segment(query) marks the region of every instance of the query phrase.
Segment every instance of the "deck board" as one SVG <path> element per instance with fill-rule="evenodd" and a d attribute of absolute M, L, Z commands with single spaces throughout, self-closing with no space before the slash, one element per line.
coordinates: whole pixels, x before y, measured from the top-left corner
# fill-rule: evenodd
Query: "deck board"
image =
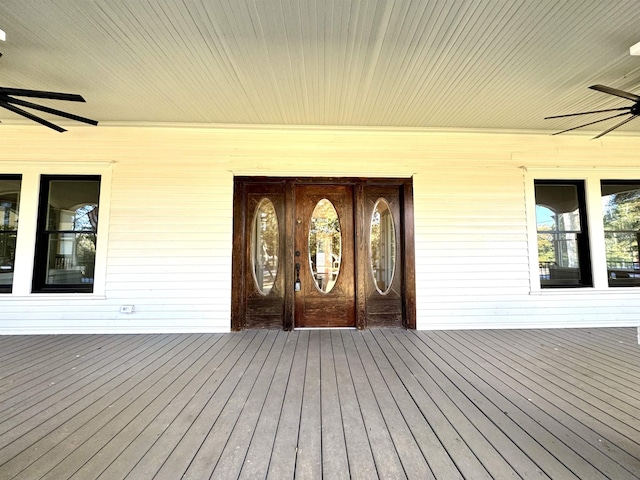
<path fill-rule="evenodd" d="M 361 410 L 377 472 L 380 478 L 406 478 L 402 464 L 389 431 L 377 398 L 376 384 L 372 383 L 366 374 L 363 360 L 359 355 L 353 335 L 344 333 L 343 338 L 346 356 L 350 366 L 355 390 Z"/>
<path fill-rule="evenodd" d="M 68 422 L 79 424 L 86 418 L 108 407 L 111 401 L 128 390 L 136 387 L 140 380 L 138 376 L 142 371 L 157 368 L 155 361 L 162 353 L 170 350 L 181 341 L 180 337 L 174 337 L 164 342 L 161 336 L 151 347 L 134 350 L 125 362 L 108 371 L 112 374 L 93 378 L 81 388 L 71 393 L 62 392 L 61 398 L 44 398 L 42 402 L 14 417 L 8 418 L 0 424 L 3 435 L 2 447 L 0 447 L 0 463 L 4 470 L 10 468 L 2 462 L 7 461 L 22 465 L 22 461 L 15 458 L 18 454 L 33 458 L 35 452 L 43 455 L 42 444 L 56 444 L 59 438 L 56 432 L 65 431 L 69 428 Z"/>
<path fill-rule="evenodd" d="M 456 432 L 482 464 L 482 468 L 475 475 L 483 475 L 483 469 L 489 474 L 489 478 L 516 478 L 520 477 L 488 439 L 493 433 L 497 433 L 493 427 L 482 418 L 482 414 L 478 415 L 477 408 L 469 402 L 465 402 L 462 398 L 455 399 L 450 395 L 455 394 L 454 387 L 447 382 L 439 384 L 438 379 L 445 378 L 438 374 L 437 367 L 431 364 L 425 356 L 419 345 L 414 342 L 412 335 L 397 335 L 403 348 L 401 356 L 411 358 L 412 372 L 424 390 L 428 392 L 440 410 L 452 425 Z M 488 431 L 483 431 L 473 420 L 478 420 L 488 427 Z"/>
<path fill-rule="evenodd" d="M 30 372 L 25 372 L 24 377 L 19 380 L 12 380 L 13 384 L 11 389 L 1 394 L 0 399 L 3 407 L 0 413 L 6 419 L 40 402 L 45 398 L 50 397 L 52 401 L 60 401 L 61 398 L 69 395 L 74 391 L 84 386 L 89 378 L 101 378 L 125 358 L 131 355 L 131 351 L 138 350 L 140 343 L 132 341 L 114 343 L 112 348 L 103 350 L 99 356 L 93 356 L 88 352 L 75 354 L 71 362 L 62 366 L 52 363 L 48 365 L 47 369 L 41 370 L 35 375 Z"/>
<path fill-rule="evenodd" d="M 530 363 L 519 358 L 510 351 L 509 355 L 501 357 L 503 362 L 513 365 L 524 376 L 518 379 L 522 384 L 527 385 L 535 394 L 535 403 L 545 405 L 548 400 L 552 405 L 560 408 L 564 414 L 581 422 L 589 428 L 596 432 L 599 438 L 593 445 L 603 444 L 604 448 L 613 449 L 620 447 L 637 459 L 640 455 L 633 454 L 640 451 L 639 436 L 632 431 L 626 432 L 620 431 L 619 426 L 625 430 L 627 426 L 618 422 L 605 412 L 595 408 L 581 399 L 582 393 L 579 389 L 567 389 L 560 378 L 553 378 L 553 372 L 545 371 L 539 371 L 532 367 Z M 489 344 L 488 349 L 494 352 L 499 356 L 506 352 L 505 348 L 495 351 L 495 344 Z M 545 412 L 551 409 L 545 406 Z M 628 432 L 631 436 L 626 435 Z"/>
<path fill-rule="evenodd" d="M 320 359 L 321 365 L 320 372 L 321 430 L 321 443 L 322 473 L 323 477 L 338 480 L 349 479 L 349 464 L 347 454 L 345 432 L 340 398 L 338 393 L 337 376 L 336 370 L 343 366 L 335 363 L 331 335 L 321 335 L 320 342 Z"/>
<path fill-rule="evenodd" d="M 626 394 L 617 388 L 627 381 L 626 388 L 634 389 L 634 385 L 637 381 L 632 372 L 626 373 L 619 370 L 619 360 L 615 363 L 599 359 L 595 355 L 563 343 L 558 343 L 552 348 L 542 343 L 549 338 L 536 332 L 531 342 L 522 342 L 529 352 L 545 353 L 544 357 L 540 360 L 540 364 L 560 375 L 573 385 L 579 384 L 590 387 L 588 390 L 598 397 L 599 392 L 603 391 L 636 407 L 640 406 L 638 399 Z"/>
<path fill-rule="evenodd" d="M 522 342 L 515 347 L 511 341 L 512 333 L 507 332 L 505 339 L 508 343 L 502 349 L 510 354 L 521 366 L 537 375 L 539 385 L 556 393 L 589 415 L 609 425 L 621 434 L 630 439 L 638 438 L 640 431 L 631 425 L 638 425 L 638 419 L 633 416 L 633 409 L 629 410 L 616 408 L 619 403 L 616 398 L 590 386 L 576 381 L 573 375 L 555 367 L 553 362 L 549 360 L 549 355 L 529 348 L 527 342 Z M 483 331 L 480 335 L 494 335 Z"/>
<path fill-rule="evenodd" d="M 256 432 L 266 399 L 273 382 L 287 343 L 287 335 L 272 336 L 273 342 L 264 345 L 270 349 L 266 359 L 241 410 L 238 414 L 237 420 L 216 465 L 209 470 L 216 478 L 238 478 L 246 459 L 249 447 Z M 213 434 L 220 435 L 221 431 L 217 430 Z M 194 474 L 193 478 L 204 478 Z M 189 478 L 188 473 L 184 478 Z M 262 473 L 266 472 L 266 467 Z"/>
<path fill-rule="evenodd" d="M 278 423 L 272 451 L 267 473 L 267 478 L 276 480 L 294 478 L 295 472 L 302 407 L 304 392 L 304 383 L 309 345 L 309 331 L 296 332 L 297 340 L 294 356 L 281 408 L 274 410 L 272 414 L 278 414 Z M 259 474 L 252 478 L 260 478 Z"/>
<path fill-rule="evenodd" d="M 590 463 L 614 474 L 614 478 L 634 478 L 633 472 L 620 467 L 625 463 L 640 472 L 640 462 L 635 461 L 619 449 L 605 448 L 598 435 L 583 424 L 560 409 L 555 405 L 517 381 L 518 372 L 507 364 L 489 356 L 473 343 L 459 335 L 453 340 L 445 333 L 438 333 L 442 347 L 460 352 L 463 356 L 460 361 L 514 406 L 504 412 L 511 417 L 519 419 L 526 414 L 534 423 L 527 430 L 537 442 L 543 439 L 549 440 L 549 435 L 555 436 L 559 443 L 551 443 L 552 447 L 549 451 L 555 455 L 568 466 L 577 463 L 580 470 Z"/>
<path fill-rule="evenodd" d="M 631 480 L 640 473 L 640 349 L 635 328 L 608 328 L 604 329 L 496 330 L 418 332 L 399 329 L 299 331 L 248 331 L 226 334 L 0 336 L 0 480 L 41 479 L 190 479 L 401 478 L 417 479 L 548 478 L 603 478 Z"/>
<path fill-rule="evenodd" d="M 444 372 L 450 377 L 454 379 L 459 389 L 475 404 L 480 406 L 487 417 L 532 461 L 539 466 L 544 466 L 547 474 L 552 478 L 592 478 L 598 473 L 582 459 L 573 455 L 573 451 L 559 441 L 557 437 L 541 426 L 520 408 L 517 399 L 504 397 L 511 392 L 492 386 L 491 377 L 476 369 L 472 361 L 464 362 L 462 358 L 451 355 L 449 349 L 437 344 L 432 346 L 434 353 L 440 357 L 449 370 Z"/>
<path fill-rule="evenodd" d="M 71 337 L 67 337 L 56 341 L 55 337 L 51 336 L 40 336 L 30 337 L 27 336 L 23 337 L 16 337 L 17 341 L 10 341 L 15 337 L 8 337 L 6 349 L 3 341 L 3 347 L 0 357 L 0 371 L 4 377 L 9 368 L 22 367 L 26 364 L 32 365 L 46 362 L 47 357 L 51 355 L 57 355 L 64 351 L 62 347 L 66 344 L 80 347 L 87 342 L 95 341 L 97 337 L 91 336 L 87 336 L 81 339 L 75 339 Z M 40 354 L 37 358 L 31 358 L 32 349 L 37 349 Z"/>
<path fill-rule="evenodd" d="M 23 479 L 42 478 L 59 462 L 67 457 L 72 451 L 85 443 L 95 431 L 100 429 L 115 415 L 119 415 L 131 404 L 154 389 L 158 382 L 164 382 L 176 375 L 175 367 L 182 359 L 185 351 L 192 342 L 196 340 L 195 336 L 185 336 L 173 344 L 167 355 L 155 358 L 153 362 L 148 363 L 140 373 L 141 381 L 136 377 L 131 378 L 114 389 L 91 406 L 78 413 L 37 443 L 39 456 L 32 461 L 28 468 L 14 478 Z M 65 437 L 63 442 L 58 441 L 61 435 Z M 26 450 L 23 454 L 30 456 L 30 451 Z M 50 458 L 56 459 L 53 465 Z M 41 455 L 44 451 L 48 455 Z"/>
<path fill-rule="evenodd" d="M 2 378 L 3 384 L 0 388 L 0 401 L 4 403 L 7 399 L 13 397 L 17 391 L 21 394 L 29 393 L 29 388 L 35 385 L 42 385 L 41 378 L 46 375 L 49 383 L 59 381 L 76 373 L 73 369 L 82 369 L 87 368 L 86 359 L 96 350 L 114 343 L 120 348 L 127 348 L 122 346 L 120 340 L 103 337 L 101 340 L 97 338 L 92 341 L 77 345 L 69 344 L 69 351 L 57 352 L 34 359 L 29 358 L 27 353 L 25 357 L 9 363 L 13 363 L 2 368 Z"/>
<path fill-rule="evenodd" d="M 416 440 L 415 433 L 416 426 L 411 419 L 406 417 L 409 412 L 403 412 L 401 408 L 402 400 L 398 401 L 398 396 L 402 395 L 403 389 L 392 366 L 387 360 L 376 344 L 370 331 L 363 334 L 354 335 L 356 344 L 365 367 L 365 372 L 376 394 L 377 400 L 405 472 L 408 478 L 425 479 L 434 478 L 426 459 Z"/>
<path fill-rule="evenodd" d="M 563 364 L 588 378 L 594 378 L 606 384 L 610 384 L 614 388 L 620 387 L 629 388 L 637 392 L 638 380 L 640 380 L 640 370 L 621 369 L 620 365 L 633 364 L 633 356 L 628 354 L 624 355 L 619 345 L 606 346 L 601 350 L 607 352 L 607 356 L 603 357 L 599 352 L 595 351 L 595 346 L 585 346 L 583 342 L 578 344 L 565 342 L 559 344 L 556 339 L 556 346 L 552 351 L 548 348 L 545 350 L 564 360 Z M 554 340 L 543 332 L 536 332 L 536 336 L 549 344 Z M 589 368 L 582 368 L 580 364 L 586 364 Z M 631 348 L 638 349 L 637 345 Z M 629 353 L 633 354 L 633 349 Z"/>
<path fill-rule="evenodd" d="M 377 477 L 377 471 L 365 423 L 361 404 L 357 395 L 351 369 L 348 361 L 342 331 L 332 331 L 331 336 L 332 348 L 335 365 L 335 372 L 337 388 L 337 398 L 339 402 L 344 432 L 344 440 L 347 451 L 348 470 L 350 477 L 355 480 L 365 480 Z"/>
<path fill-rule="evenodd" d="M 111 438 L 107 438 L 107 443 L 71 477 L 77 479 L 105 477 L 121 474 L 110 478 L 124 478 L 126 474 L 162 434 L 185 407 L 198 393 L 224 358 L 228 356 L 241 340 L 241 336 L 226 336 L 222 338 L 211 337 L 216 342 L 193 365 L 188 374 L 180 378 L 185 382 L 184 387 L 179 383 L 167 390 L 164 396 L 157 399 L 131 422 Z"/>
<path fill-rule="evenodd" d="M 142 428 L 148 428 L 149 424 L 183 391 L 188 388 L 189 383 L 198 373 L 206 361 L 216 350 L 220 337 L 199 336 L 178 359 L 174 369 L 144 392 L 115 416 L 111 413 L 98 428 L 90 429 L 88 438 L 81 444 L 76 444 L 74 449 L 43 478 L 70 478 L 82 472 L 80 476 L 88 474 L 83 469 L 89 464 L 95 463 L 96 458 L 115 459 L 119 450 L 114 453 L 110 452 L 110 447 L 129 444 L 135 434 L 140 432 Z M 94 470 L 100 465 L 105 468 L 104 461 L 92 466 Z"/>
<path fill-rule="evenodd" d="M 320 331 L 310 331 L 304 378 L 303 382 L 304 386 L 300 418 L 296 456 L 295 473 L 295 479 L 322 478 L 322 434 L 321 397 L 320 382 L 321 378 L 320 365 Z"/>
<path fill-rule="evenodd" d="M 425 431 L 419 445 L 422 450 L 428 450 L 424 454 L 436 478 L 463 478 L 465 473 L 469 477 L 473 475 L 477 478 L 490 478 L 482 465 L 468 446 L 460 437 L 443 411 L 431 395 L 437 396 L 436 392 L 429 392 L 418 379 L 420 366 L 406 354 L 406 350 L 391 331 L 384 331 L 384 339 L 390 348 L 385 350 L 390 363 L 392 364 L 400 382 L 404 385 L 414 405 L 403 403 L 402 409 L 406 416 L 410 418 L 412 426 L 419 428 Z M 430 429 L 433 433 L 438 442 L 428 434 Z"/>
<path fill-rule="evenodd" d="M 240 356 L 235 350 L 225 359 L 209 381 L 213 380 L 213 386 L 197 392 L 201 394 L 188 403 L 168 429 L 146 453 L 128 474 L 132 478 L 143 478 L 150 475 L 159 478 L 179 478 L 187 470 L 219 416 L 243 376 L 246 369 L 259 350 L 265 338 L 264 332 L 245 334 L 250 341 Z M 102 475 L 107 479 L 111 476 Z"/>
<path fill-rule="evenodd" d="M 610 425 L 595 418 L 571 403 L 568 392 L 561 389 L 555 389 L 553 385 L 548 389 L 541 386 L 540 381 L 545 380 L 527 370 L 526 366 L 518 363 L 491 344 L 486 345 L 479 341 L 477 334 L 472 342 L 480 351 L 481 359 L 494 359 L 496 366 L 506 375 L 498 377 L 505 380 L 512 379 L 513 390 L 525 396 L 532 405 L 551 417 L 571 430 L 574 434 L 573 438 L 583 438 L 593 447 L 610 456 L 632 472 L 638 472 L 637 463 L 640 459 L 640 455 L 632 453 L 640 451 L 639 447 L 613 429 Z"/>
<path fill-rule="evenodd" d="M 238 477 L 244 479 L 264 478 L 268 471 L 271 459 L 285 396 L 292 370 L 294 358 L 298 343 L 298 332 L 286 333 L 284 346 L 263 403 L 259 408 L 259 418 L 247 446 L 247 452 Z"/>
<path fill-rule="evenodd" d="M 265 337 L 260 347 L 242 375 L 241 379 L 199 449 L 182 478 L 186 480 L 209 478 L 215 469 L 217 478 L 237 478 L 243 462 L 262 405 L 277 362 L 285 342 L 285 335 L 278 336 L 277 332 L 271 331 Z M 181 472 L 169 471 L 163 478 L 176 478 Z"/>

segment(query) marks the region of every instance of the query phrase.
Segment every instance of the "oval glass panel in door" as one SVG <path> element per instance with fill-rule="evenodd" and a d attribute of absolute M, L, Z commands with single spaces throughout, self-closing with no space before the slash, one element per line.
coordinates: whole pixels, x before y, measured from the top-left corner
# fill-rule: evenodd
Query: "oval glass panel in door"
<path fill-rule="evenodd" d="M 370 230 L 370 243 L 371 265 L 374 283 L 378 292 L 382 294 L 388 293 L 392 283 L 395 269 L 396 257 L 396 241 L 394 220 L 389 205 L 385 200 L 381 198 L 375 204 L 372 216 Z"/>
<path fill-rule="evenodd" d="M 253 221 L 251 243 L 252 259 L 254 279 L 257 287 L 264 295 L 269 294 L 274 284 L 278 269 L 279 233 L 277 215 L 273 204 L 269 199 L 263 198 L 256 209 Z"/>
<path fill-rule="evenodd" d="M 333 204 L 327 199 L 322 199 L 317 204 L 312 214 L 309 229 L 309 259 L 313 278 L 317 287 L 321 292 L 328 293 L 336 283 L 340 268 L 341 260 L 341 234 L 339 217 Z"/>

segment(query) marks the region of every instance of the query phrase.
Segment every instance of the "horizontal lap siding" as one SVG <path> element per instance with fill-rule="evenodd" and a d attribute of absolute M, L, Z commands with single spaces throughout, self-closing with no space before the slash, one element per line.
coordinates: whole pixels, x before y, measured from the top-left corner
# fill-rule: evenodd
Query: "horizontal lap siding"
<path fill-rule="evenodd" d="M 203 159 L 198 157 L 204 147 L 198 142 L 199 147 L 191 150 L 182 145 L 174 151 L 170 144 L 155 156 L 146 154 L 143 158 L 119 163 L 114 171 L 106 290 L 123 304 L 135 304 L 135 313 L 124 316 L 128 327 L 135 329 L 154 328 L 172 330 L 225 330 L 229 328 L 230 306 L 231 207 L 232 179 L 224 162 L 219 163 L 208 155 Z"/>
<path fill-rule="evenodd" d="M 477 326 L 494 325 L 505 320 L 498 312 L 517 297 L 516 304 L 528 295 L 530 285 L 523 175 L 522 170 L 511 166 L 505 161 L 506 167 L 469 168 L 470 159 L 455 167 L 445 166 L 417 174 L 414 180 L 416 240 L 416 259 L 418 328 L 441 328 L 445 324 L 450 328 L 471 323 Z M 499 302 L 479 302 L 471 297 L 475 291 L 482 300 L 488 295 L 495 295 Z"/>
<path fill-rule="evenodd" d="M 111 162 L 111 195 L 104 293 L 93 297 L 65 298 L 9 295 L 0 297 L 0 333 L 222 331 L 230 328 L 233 175 L 353 177 L 414 177 L 417 317 L 418 328 L 465 328 L 603 325 L 633 325 L 640 298 L 631 288 L 621 292 L 574 291 L 532 293 L 525 198 L 526 167 L 558 168 L 562 172 L 593 167 L 638 168 L 639 139 L 617 138 L 594 143 L 582 136 L 552 137 L 545 134 L 531 135 L 341 129 L 113 127 L 77 128 L 58 136 L 34 127 L 4 126 L 7 136 L 0 139 L 0 173 L 14 173 L 25 166 L 45 172 L 49 165 L 82 165 Z M 119 306 L 136 305 L 134 314 L 119 314 Z"/>
<path fill-rule="evenodd" d="M 32 129 L 36 141 L 30 140 L 31 147 L 3 153 L 0 162 L 12 159 L 18 164 L 38 159 L 38 169 L 45 171 L 49 166 L 64 162 L 72 169 L 77 165 L 90 165 L 94 162 L 112 162 L 108 237 L 104 293 L 90 298 L 20 296 L 0 297 L 0 332 L 7 333 L 121 332 L 229 331 L 230 326 L 232 209 L 232 177 L 227 160 L 216 155 L 202 131 L 159 129 L 106 129 L 90 132 L 81 129 L 65 137 L 45 136 Z M 121 305 L 134 305 L 134 314 L 124 314 L 119 311 Z M 45 146 L 50 143 L 57 146 L 44 153 Z M 11 169 L 8 161 L 0 172 Z"/>
<path fill-rule="evenodd" d="M 635 289 L 599 292 L 588 289 L 564 289 L 532 293 L 528 239 L 536 231 L 528 232 L 525 201 L 525 176 L 527 167 L 557 169 L 559 178 L 583 178 L 585 169 L 612 169 L 611 178 L 615 178 L 616 171 L 628 173 L 636 170 L 640 179 L 637 153 L 631 147 L 635 141 L 631 139 L 616 139 L 611 142 L 618 147 L 609 149 L 580 137 L 571 143 L 564 139 L 557 149 L 539 149 L 542 137 L 520 139 L 522 143 L 512 137 L 514 145 L 485 144 L 481 154 L 475 153 L 481 150 L 476 142 L 453 142 L 442 149 L 443 160 L 421 170 L 414 178 L 416 241 L 416 257 L 418 328 L 433 329 L 564 327 L 622 325 L 638 325 L 635 312 L 640 304 L 640 296 Z M 444 160 L 453 155 L 456 161 Z"/>

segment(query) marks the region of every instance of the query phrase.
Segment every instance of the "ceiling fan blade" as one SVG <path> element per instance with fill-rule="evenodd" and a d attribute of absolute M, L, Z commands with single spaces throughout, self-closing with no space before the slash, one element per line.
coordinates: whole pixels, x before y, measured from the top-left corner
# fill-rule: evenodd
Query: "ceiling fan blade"
<path fill-rule="evenodd" d="M 65 132 L 65 129 L 43 119 L 10 104 L 3 100 L 0 100 L 0 107 L 4 108 L 27 118 L 31 120 L 53 129 L 59 132 Z"/>
<path fill-rule="evenodd" d="M 629 110 L 630 110 L 634 107 L 622 107 L 618 108 L 615 108 L 599 110 L 583 112 L 553 116 L 546 117 L 543 119 L 551 119 L 567 117 L 582 115 L 589 114 L 607 112 L 614 111 Z"/>
<path fill-rule="evenodd" d="M 553 135 L 557 135 L 563 133 L 581 128 L 587 126 L 597 123 L 598 123 L 615 118 L 626 115 L 628 115 L 628 112 L 627 112 L 615 115 L 602 119 L 591 122 L 581 125 L 574 127 L 558 132 L 551 134 Z"/>
<path fill-rule="evenodd" d="M 79 116 L 48 107 L 35 104 L 31 102 L 26 101 L 9 97 L 7 97 L 2 100 L 8 103 L 10 103 L 37 110 L 63 117 L 77 121 L 93 125 L 97 125 L 98 121 Z"/>
<path fill-rule="evenodd" d="M 638 117 L 638 115 L 632 115 L 632 116 L 627 119 L 626 119 L 612 127 L 606 130 L 595 137 L 592 139 L 596 139 L 601 137 L 612 131 L 625 124 Z"/>
<path fill-rule="evenodd" d="M 0 94 L 10 95 L 15 96 L 30 97 L 48 99 L 81 102 L 85 102 L 84 98 L 81 95 L 65 93 L 23 89 L 0 87 Z"/>
<path fill-rule="evenodd" d="M 610 87 L 602 85 L 593 85 L 588 88 L 598 91 L 612 95 L 628 99 L 636 102 L 640 101 L 640 96 L 634 94 Z"/>

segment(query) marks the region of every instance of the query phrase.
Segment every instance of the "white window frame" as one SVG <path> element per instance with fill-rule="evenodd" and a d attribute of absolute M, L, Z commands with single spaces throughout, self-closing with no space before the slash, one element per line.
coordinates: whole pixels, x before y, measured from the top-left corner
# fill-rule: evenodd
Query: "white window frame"
<path fill-rule="evenodd" d="M 598 291 L 614 291 L 622 293 L 640 293 L 639 287 L 609 287 L 608 278 L 601 192 L 601 180 L 640 180 L 640 168 L 589 168 L 525 168 L 525 195 L 528 241 L 530 282 L 531 293 L 538 293 L 551 294 L 585 291 L 589 292 Z M 551 289 L 543 289 L 540 284 L 537 239 L 536 207 L 534 180 L 583 180 L 585 185 L 585 199 L 593 283 L 593 287 L 567 288 L 558 287 Z"/>
<path fill-rule="evenodd" d="M 87 297 L 92 298 L 105 298 L 108 235 L 111 195 L 112 162 L 85 163 L 75 162 L 56 162 L 55 164 L 46 162 L 34 162 L 26 166 L 11 162 L 0 163 L 0 173 L 20 174 L 22 178 L 19 212 L 19 219 L 16 244 L 13 285 L 12 292 L 1 296 L 0 301 L 4 298 L 29 297 L 30 299 L 73 298 Z M 98 232 L 96 248 L 95 275 L 92 293 L 32 293 L 32 284 L 34 268 L 40 182 L 41 175 L 99 175 L 101 179 L 100 195 L 99 199 L 100 211 L 98 221 Z"/>

